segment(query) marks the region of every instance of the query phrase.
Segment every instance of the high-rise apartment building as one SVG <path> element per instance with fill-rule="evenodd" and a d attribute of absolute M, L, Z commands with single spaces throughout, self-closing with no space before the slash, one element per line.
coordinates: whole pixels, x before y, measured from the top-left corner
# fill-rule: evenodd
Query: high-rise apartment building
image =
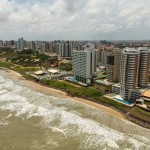
<path fill-rule="evenodd" d="M 73 51 L 72 64 L 73 62 L 73 73 L 76 79 L 77 80 L 86 84 L 91 84 L 92 78 L 92 77 L 94 74 L 96 70 L 96 55 L 95 50 L 93 47 L 92 49 L 89 43 L 88 46 L 87 44 L 85 48 L 84 46 L 84 50 L 76 51 L 78 50 Z"/>
<path fill-rule="evenodd" d="M 25 46 L 25 43 L 23 38 L 19 38 L 21 39 L 18 39 L 17 44 L 17 51 L 23 51 Z"/>
<path fill-rule="evenodd" d="M 0 40 L 0 47 L 3 47 L 4 45 L 2 40 Z"/>
<path fill-rule="evenodd" d="M 121 54 L 121 62 L 120 77 L 120 81 L 121 89 L 120 94 L 121 92 L 121 97 L 125 100 L 130 100 L 132 91 L 137 87 L 138 83 L 137 84 L 138 78 L 138 72 L 139 56 L 138 51 L 134 48 L 126 48 L 126 50 L 125 48 Z"/>
<path fill-rule="evenodd" d="M 121 50 L 120 49 L 116 49 L 113 51 L 114 55 L 114 64 L 113 77 L 113 81 L 114 83 L 118 83 L 120 78 L 120 69 L 121 55 Z"/>
<path fill-rule="evenodd" d="M 115 60 L 114 55 L 112 52 L 106 52 L 106 69 L 107 75 L 107 79 L 109 82 L 113 82 L 114 68 L 114 58 Z"/>
<path fill-rule="evenodd" d="M 149 50 L 146 48 L 141 48 L 137 49 L 133 48 L 126 48 L 122 51 L 121 55 L 121 59 L 120 74 L 120 83 L 121 87 L 120 92 L 121 97 L 125 100 L 129 100 L 133 99 L 134 96 L 133 95 L 135 89 L 142 87 L 146 87 L 148 82 L 148 75 L 150 56 L 150 50 Z"/>
<path fill-rule="evenodd" d="M 113 49 L 113 50 L 109 52 L 110 51 L 103 52 L 103 54 L 105 53 L 106 60 L 103 62 L 107 63 L 103 65 L 106 65 L 107 79 L 110 83 L 111 82 L 118 83 L 119 82 L 120 68 L 120 64 L 121 50 L 119 49 Z"/>
<path fill-rule="evenodd" d="M 64 43 L 64 42 L 59 43 L 59 56 L 62 57 L 71 57 L 72 56 L 72 52 L 73 46 L 72 48 L 72 43 L 69 43 L 68 41 Z"/>
<path fill-rule="evenodd" d="M 140 56 L 139 61 L 140 59 L 139 63 L 140 61 L 139 66 L 138 81 L 138 86 L 143 87 L 147 86 L 148 80 L 148 72 L 150 68 L 150 50 L 146 47 L 141 47 L 138 49 L 139 53 L 139 58 Z"/>
<path fill-rule="evenodd" d="M 30 44 L 31 48 L 35 53 L 36 49 L 36 45 L 34 41 L 31 41 Z"/>

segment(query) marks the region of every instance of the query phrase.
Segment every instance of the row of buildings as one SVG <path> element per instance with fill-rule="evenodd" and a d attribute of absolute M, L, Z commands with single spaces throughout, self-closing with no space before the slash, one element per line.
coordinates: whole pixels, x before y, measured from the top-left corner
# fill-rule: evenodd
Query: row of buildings
<path fill-rule="evenodd" d="M 34 51 L 34 52 L 38 52 L 37 51 L 41 53 L 54 53 L 61 57 L 69 58 L 72 57 L 72 53 L 73 49 L 81 50 L 83 46 L 83 43 L 70 41 L 55 41 L 51 42 L 41 41 L 26 41 L 22 38 L 20 38 L 16 43 L 16 47 L 17 51 L 22 51 L 28 49 L 30 49 Z"/>
<path fill-rule="evenodd" d="M 115 45 L 120 44 L 132 46 L 138 43 L 134 41 L 132 42 L 126 42 L 122 41 L 122 42 L 113 41 L 109 42 L 105 41 L 93 41 L 91 45 L 91 43 L 86 44 L 85 45 L 86 41 L 54 41 L 50 42 L 42 41 L 25 41 L 22 37 L 16 41 L 5 42 L 0 41 L 0 46 L 6 46 L 6 44 L 15 45 L 18 51 L 22 51 L 26 49 L 30 49 L 36 52 L 45 53 L 54 53 L 61 57 L 66 58 L 72 58 L 73 72 L 75 80 L 88 85 L 92 83 L 93 77 L 97 71 L 97 67 L 100 66 L 104 68 L 106 72 L 106 78 L 108 82 L 114 83 L 112 87 L 113 93 L 120 95 L 124 100 L 131 101 L 135 101 L 135 99 L 139 98 L 143 90 L 148 87 L 148 72 L 150 68 L 150 51 L 147 47 L 131 48 L 115 48 Z M 148 44 L 147 40 L 139 43 L 142 44 Z"/>
<path fill-rule="evenodd" d="M 148 74 L 150 67 L 150 50 L 146 47 L 140 47 L 137 49 L 133 48 L 115 49 L 108 50 L 104 49 L 95 50 L 93 46 L 89 44 L 81 51 L 73 51 L 73 57 L 72 55 L 73 65 L 73 73 L 75 77 L 75 79 L 86 84 L 91 84 L 92 80 L 93 77 L 96 71 L 97 64 L 106 68 L 107 80 L 107 81 L 112 82 L 114 83 L 112 87 L 112 92 L 121 96 L 123 100 L 126 100 L 132 102 L 139 98 L 144 89 L 148 88 Z"/>
<path fill-rule="evenodd" d="M 69 58 L 72 57 L 72 52 L 74 49 L 77 50 L 82 50 L 86 42 L 87 44 L 87 41 L 62 41 L 58 40 L 52 41 L 27 41 L 22 38 L 20 38 L 16 41 L 13 40 L 9 41 L 4 41 L 0 40 L 0 47 L 9 47 L 14 48 L 18 51 L 29 50 L 33 50 L 34 52 L 45 53 L 54 53 L 61 57 Z M 101 42 L 95 41 L 94 43 L 96 47 L 99 47 L 100 43 Z"/>

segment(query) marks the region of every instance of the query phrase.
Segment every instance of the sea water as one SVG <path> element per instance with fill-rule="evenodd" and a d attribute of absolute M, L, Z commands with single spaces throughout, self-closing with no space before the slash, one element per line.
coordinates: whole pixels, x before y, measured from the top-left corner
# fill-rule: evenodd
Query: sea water
<path fill-rule="evenodd" d="M 98 109 L 93 107 L 86 104 L 83 104 L 68 98 L 61 98 L 54 96 L 51 94 L 45 94 L 35 90 L 25 85 L 23 81 L 7 76 L 7 74 L 0 70 L 0 150 L 150 150 L 150 130 L 141 127 L 114 117 Z"/>

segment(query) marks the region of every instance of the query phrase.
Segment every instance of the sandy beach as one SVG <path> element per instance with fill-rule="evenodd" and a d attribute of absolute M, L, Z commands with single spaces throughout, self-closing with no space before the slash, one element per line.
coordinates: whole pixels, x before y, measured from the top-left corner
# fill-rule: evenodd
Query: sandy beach
<path fill-rule="evenodd" d="M 92 106 L 105 112 L 113 116 L 122 120 L 130 122 L 131 121 L 129 121 L 123 116 L 124 115 L 115 110 L 111 108 L 94 102 L 86 100 L 87 99 L 84 99 L 76 97 L 71 97 L 67 95 L 68 94 L 60 90 L 58 90 L 44 86 L 32 81 L 28 80 L 26 80 L 26 79 L 22 77 L 22 75 L 16 72 L 11 70 L 6 69 L 4 70 L 0 70 L 3 71 L 9 75 L 11 77 L 17 78 L 18 79 L 24 82 L 25 85 L 38 91 L 42 92 L 46 94 L 51 94 L 58 97 L 65 98 L 69 98 L 73 100 L 75 100 L 83 104 L 86 104 Z"/>

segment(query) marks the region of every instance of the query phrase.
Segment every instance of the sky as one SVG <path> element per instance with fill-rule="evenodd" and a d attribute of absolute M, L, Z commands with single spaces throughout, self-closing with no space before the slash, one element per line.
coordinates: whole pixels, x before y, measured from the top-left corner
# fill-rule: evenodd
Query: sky
<path fill-rule="evenodd" d="M 150 0 L 0 0 L 0 40 L 9 40 L 13 39 L 15 40 L 23 36 L 27 40 L 150 40 Z"/>

